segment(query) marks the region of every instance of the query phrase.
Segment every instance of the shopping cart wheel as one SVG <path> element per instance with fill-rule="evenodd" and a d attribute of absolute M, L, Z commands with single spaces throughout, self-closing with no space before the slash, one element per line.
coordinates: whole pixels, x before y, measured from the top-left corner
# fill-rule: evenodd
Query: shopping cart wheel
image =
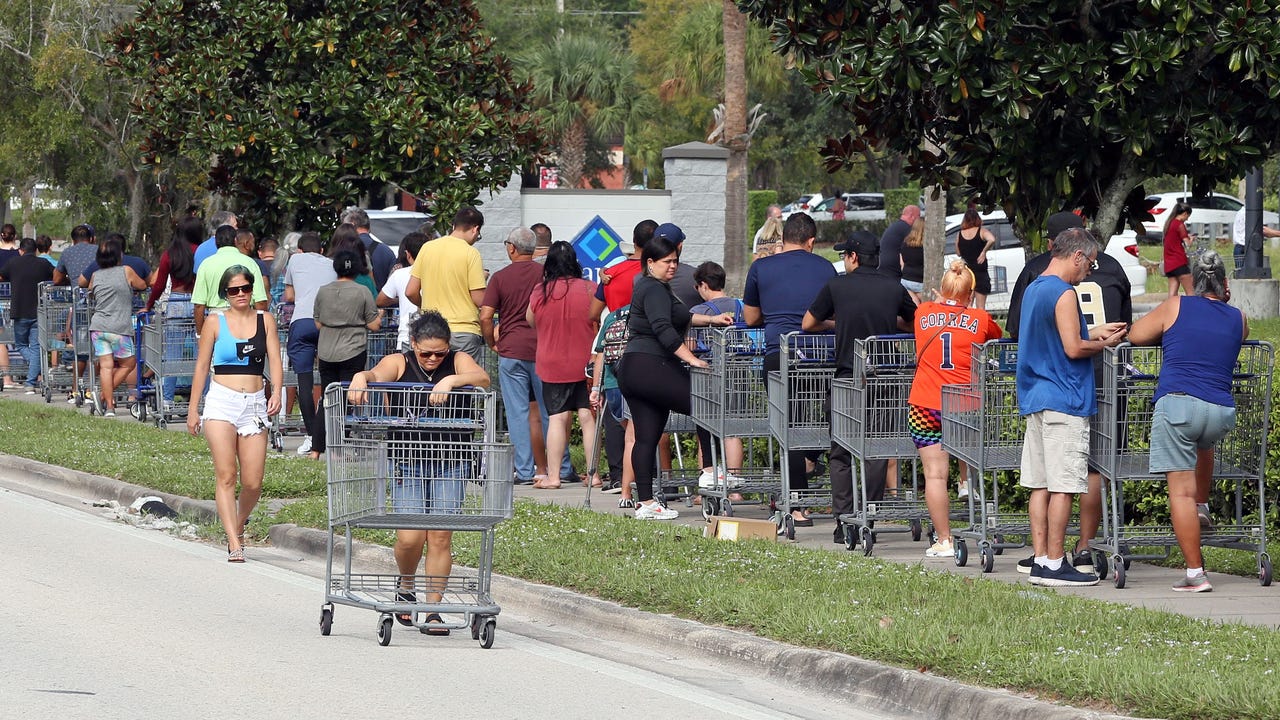
<path fill-rule="evenodd" d="M 1260 585 L 1264 587 L 1268 587 L 1272 584 L 1273 574 L 1272 564 L 1267 553 L 1261 553 L 1259 556 L 1259 577 Z"/>
<path fill-rule="evenodd" d="M 136 420 L 140 422 L 146 422 L 146 407 L 144 403 L 140 402 L 135 402 L 129 405 L 130 415 Z"/>
<path fill-rule="evenodd" d="M 1124 589 L 1126 582 L 1126 565 L 1125 558 L 1116 554 L 1113 558 L 1113 571 L 1114 575 L 1113 579 L 1114 585 L 1117 589 Z"/>
<path fill-rule="evenodd" d="M 53 395 L 52 393 L 52 389 L 49 385 L 43 388 L 43 395 L 46 403 L 51 403 Z"/>
<path fill-rule="evenodd" d="M 995 555 L 993 550 L 989 543 L 983 543 L 980 547 L 980 552 L 981 568 L 983 573 L 989 573 L 993 572 Z"/>
<path fill-rule="evenodd" d="M 1003 554 L 1004 550 L 1005 539 L 1002 534 L 996 534 L 994 537 L 994 541 L 992 548 L 995 555 L 999 556 Z"/>
<path fill-rule="evenodd" d="M 732 501 L 727 498 L 725 498 L 719 501 L 719 505 L 718 514 L 725 517 L 732 517 L 734 512 Z M 794 533 L 794 525 L 792 522 L 792 536 Z"/>
<path fill-rule="evenodd" d="M 912 540 L 917 542 L 920 541 L 923 535 L 923 530 L 922 523 L 918 520 L 910 520 L 910 529 Z"/>
<path fill-rule="evenodd" d="M 854 527 L 848 524 L 843 525 L 844 542 L 845 546 L 848 551 L 853 551 L 857 549 L 858 545 L 858 535 Z"/>
<path fill-rule="evenodd" d="M 709 521 L 710 518 L 718 514 L 719 499 L 709 496 L 703 496 L 701 509 L 704 519 Z"/>
<path fill-rule="evenodd" d="M 495 638 L 496 630 L 496 620 L 490 617 L 485 619 L 481 628 L 479 641 L 481 648 L 488 649 L 492 647 Z"/>
<path fill-rule="evenodd" d="M 864 556 L 871 556 L 875 541 L 874 531 L 868 526 L 862 526 L 860 530 L 860 539 L 862 544 Z"/>
<path fill-rule="evenodd" d="M 955 563 L 958 567 L 962 567 L 966 566 L 968 558 L 968 553 L 966 541 L 955 539 L 954 549 Z"/>
<path fill-rule="evenodd" d="M 333 620 L 333 609 L 327 606 L 322 608 L 320 619 L 320 628 L 322 636 L 330 636 Z"/>
<path fill-rule="evenodd" d="M 386 646 L 390 644 L 392 632 L 392 617 L 389 615 L 383 615 L 379 623 L 377 634 L 380 646 Z"/>
<path fill-rule="evenodd" d="M 795 521 L 793 516 L 789 512 L 782 515 L 781 525 L 778 534 L 789 540 L 795 540 Z"/>
<path fill-rule="evenodd" d="M 1107 555 L 1103 552 L 1096 550 L 1093 554 L 1093 559 L 1095 570 L 1097 577 L 1104 578 L 1108 576 L 1109 572 L 1109 564 Z"/>

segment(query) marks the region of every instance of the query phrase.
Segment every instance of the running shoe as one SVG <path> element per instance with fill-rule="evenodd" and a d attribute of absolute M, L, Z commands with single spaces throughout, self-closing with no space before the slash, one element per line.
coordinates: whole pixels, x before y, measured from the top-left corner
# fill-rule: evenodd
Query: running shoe
<path fill-rule="evenodd" d="M 936 542 L 923 553 L 927 559 L 949 559 L 954 557 L 954 549 L 952 541 L 948 539 Z"/>
<path fill-rule="evenodd" d="M 1199 521 L 1201 528 L 1206 529 L 1212 527 L 1212 521 L 1207 503 L 1197 503 L 1196 508 Z"/>
<path fill-rule="evenodd" d="M 1074 553 L 1072 557 L 1072 565 L 1076 570 L 1086 574 L 1096 574 L 1092 553 L 1087 550 L 1083 550 Z"/>
<path fill-rule="evenodd" d="M 723 486 L 724 488 L 733 489 L 740 488 L 743 483 L 743 479 L 719 469 L 718 473 L 719 477 L 717 483 L 717 477 L 713 475 L 710 471 L 704 471 L 700 474 L 698 482 L 699 488 L 704 489 L 711 489 Z"/>
<path fill-rule="evenodd" d="M 634 517 L 638 520 L 672 520 L 680 516 L 677 511 L 667 508 L 655 501 L 647 504 L 639 503 L 635 510 Z"/>
<path fill-rule="evenodd" d="M 969 494 L 968 486 L 966 481 L 960 481 L 957 486 L 957 495 L 958 499 L 963 499 L 968 498 Z"/>
<path fill-rule="evenodd" d="M 1041 571 L 1039 585 L 1051 587 L 1064 587 L 1091 586 L 1099 584 L 1099 578 L 1094 574 L 1080 572 L 1064 558 L 1059 568 L 1055 570 L 1042 566 L 1038 566 Z"/>
<path fill-rule="evenodd" d="M 306 435 L 296 452 L 299 455 L 306 455 L 311 451 L 312 445 L 312 440 L 310 435 Z"/>
<path fill-rule="evenodd" d="M 622 485 L 620 481 L 612 481 L 601 491 L 605 494 L 619 494 L 622 490 Z"/>
<path fill-rule="evenodd" d="M 623 498 L 619 500 L 618 507 L 621 509 L 634 509 L 636 505 L 634 500 L 631 498 Z"/>
<path fill-rule="evenodd" d="M 1044 567 L 1035 563 L 1033 558 L 1030 566 L 1026 572 L 1030 575 L 1029 580 L 1030 584 L 1038 586 L 1043 584 L 1043 575 L 1045 571 Z M 1021 561 L 1019 564 L 1021 572 Z"/>
<path fill-rule="evenodd" d="M 1186 575 L 1173 585 L 1172 589 L 1177 592 L 1186 592 L 1195 593 L 1212 591 L 1212 586 L 1206 574 L 1202 573 L 1194 577 L 1186 577 Z"/>
<path fill-rule="evenodd" d="M 102 416 L 105 418 L 112 418 L 117 416 L 113 409 L 104 411 Z"/>
<path fill-rule="evenodd" d="M 1025 574 L 1031 574 L 1034 564 L 1034 555 L 1022 560 L 1017 563 L 1017 572 Z"/>

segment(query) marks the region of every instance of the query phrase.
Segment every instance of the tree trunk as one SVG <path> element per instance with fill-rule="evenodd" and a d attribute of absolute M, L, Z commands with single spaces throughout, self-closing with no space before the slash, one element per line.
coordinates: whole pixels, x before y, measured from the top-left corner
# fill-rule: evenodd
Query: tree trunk
<path fill-rule="evenodd" d="M 1093 223 L 1093 229 L 1104 249 L 1111 237 L 1118 221 L 1126 198 L 1140 180 L 1133 154 L 1125 154 L 1122 158 L 1111 183 L 1106 187 L 1099 200 L 1098 214 Z"/>
<path fill-rule="evenodd" d="M 946 191 L 941 185 L 925 189 L 924 217 L 925 221 L 924 248 L 924 288 L 921 294 L 922 302 L 932 298 L 932 290 L 939 288 L 943 271 L 945 219 L 946 209 Z"/>
<path fill-rule="evenodd" d="M 747 90 L 745 58 L 746 48 L 746 19 L 733 0 L 722 0 L 725 59 L 725 105 L 723 141 L 729 150 L 726 183 L 724 261 L 727 277 L 727 287 L 732 294 L 740 295 L 744 282 L 747 267 L 747 176 L 749 139 L 747 135 Z"/>
<path fill-rule="evenodd" d="M 145 247 L 151 245 L 150 238 L 144 236 L 144 215 L 146 195 L 146 184 L 143 180 L 144 173 L 130 166 L 122 168 L 129 190 L 128 217 L 128 230 L 127 237 L 132 238 L 135 247 Z"/>
<path fill-rule="evenodd" d="M 573 122 L 563 135 L 559 152 L 559 175 L 558 179 L 559 187 L 571 189 L 578 188 L 581 183 L 585 161 L 587 141 L 587 130 L 584 120 L 578 119 Z"/>

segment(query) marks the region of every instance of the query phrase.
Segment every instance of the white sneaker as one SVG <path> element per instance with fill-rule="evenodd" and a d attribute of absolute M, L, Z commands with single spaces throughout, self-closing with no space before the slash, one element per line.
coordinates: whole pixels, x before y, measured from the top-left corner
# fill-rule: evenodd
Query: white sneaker
<path fill-rule="evenodd" d="M 715 477 L 711 471 L 703 471 L 700 475 L 698 481 L 699 488 L 704 489 L 709 489 L 717 487 L 718 484 Z"/>
<path fill-rule="evenodd" d="M 957 497 L 960 499 L 966 499 L 969 495 L 969 490 L 967 484 L 964 480 L 958 483 L 957 490 Z"/>
<path fill-rule="evenodd" d="M 305 436 L 303 441 L 296 452 L 299 455 L 306 455 L 311 451 L 312 445 L 312 440 L 310 436 Z"/>
<path fill-rule="evenodd" d="M 698 484 L 700 488 L 707 489 L 723 486 L 729 489 L 736 489 L 741 487 L 744 483 L 743 479 L 723 470 L 718 471 L 719 479 L 719 483 L 716 482 L 717 478 L 708 471 L 704 471 L 700 474 Z"/>
<path fill-rule="evenodd" d="M 679 516 L 678 512 L 665 507 L 655 501 L 647 504 L 638 503 L 634 514 L 635 519 L 640 520 L 672 520 Z"/>
<path fill-rule="evenodd" d="M 938 559 L 948 559 L 954 557 L 954 548 L 951 540 L 944 540 L 935 543 L 924 552 L 925 558 Z"/>

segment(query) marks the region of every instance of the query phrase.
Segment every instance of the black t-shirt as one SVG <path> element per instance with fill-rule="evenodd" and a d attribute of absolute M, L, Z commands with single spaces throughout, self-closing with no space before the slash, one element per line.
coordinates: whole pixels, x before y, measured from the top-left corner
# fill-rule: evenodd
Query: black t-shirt
<path fill-rule="evenodd" d="M 13 258 L 4 265 L 0 265 L 0 276 L 11 285 L 12 296 L 10 314 L 13 319 L 37 319 L 38 287 L 39 283 L 52 281 L 53 267 L 48 261 L 34 254 Z"/>
<path fill-rule="evenodd" d="M 889 225 L 880 238 L 879 270 L 897 279 L 901 277 L 900 254 L 903 242 L 911 229 L 912 225 L 900 219 Z"/>
<path fill-rule="evenodd" d="M 835 319 L 835 345 L 837 361 L 836 377 L 852 376 L 855 341 L 869 337 L 899 333 L 898 317 L 910 323 L 914 315 L 916 305 L 897 279 L 874 269 L 858 267 L 853 272 L 834 278 L 820 290 L 808 311 L 819 321 Z"/>
<path fill-rule="evenodd" d="M 1107 322 L 1119 322 L 1132 323 L 1131 286 L 1122 266 L 1112 257 L 1100 252 L 1097 257 L 1098 269 L 1093 271 L 1075 289 L 1087 325 L 1091 327 Z M 1052 256 L 1048 251 L 1029 260 L 1016 281 L 1011 295 L 1006 328 L 1009 337 L 1016 339 L 1018 335 L 1022 297 L 1028 285 L 1048 268 Z"/>

